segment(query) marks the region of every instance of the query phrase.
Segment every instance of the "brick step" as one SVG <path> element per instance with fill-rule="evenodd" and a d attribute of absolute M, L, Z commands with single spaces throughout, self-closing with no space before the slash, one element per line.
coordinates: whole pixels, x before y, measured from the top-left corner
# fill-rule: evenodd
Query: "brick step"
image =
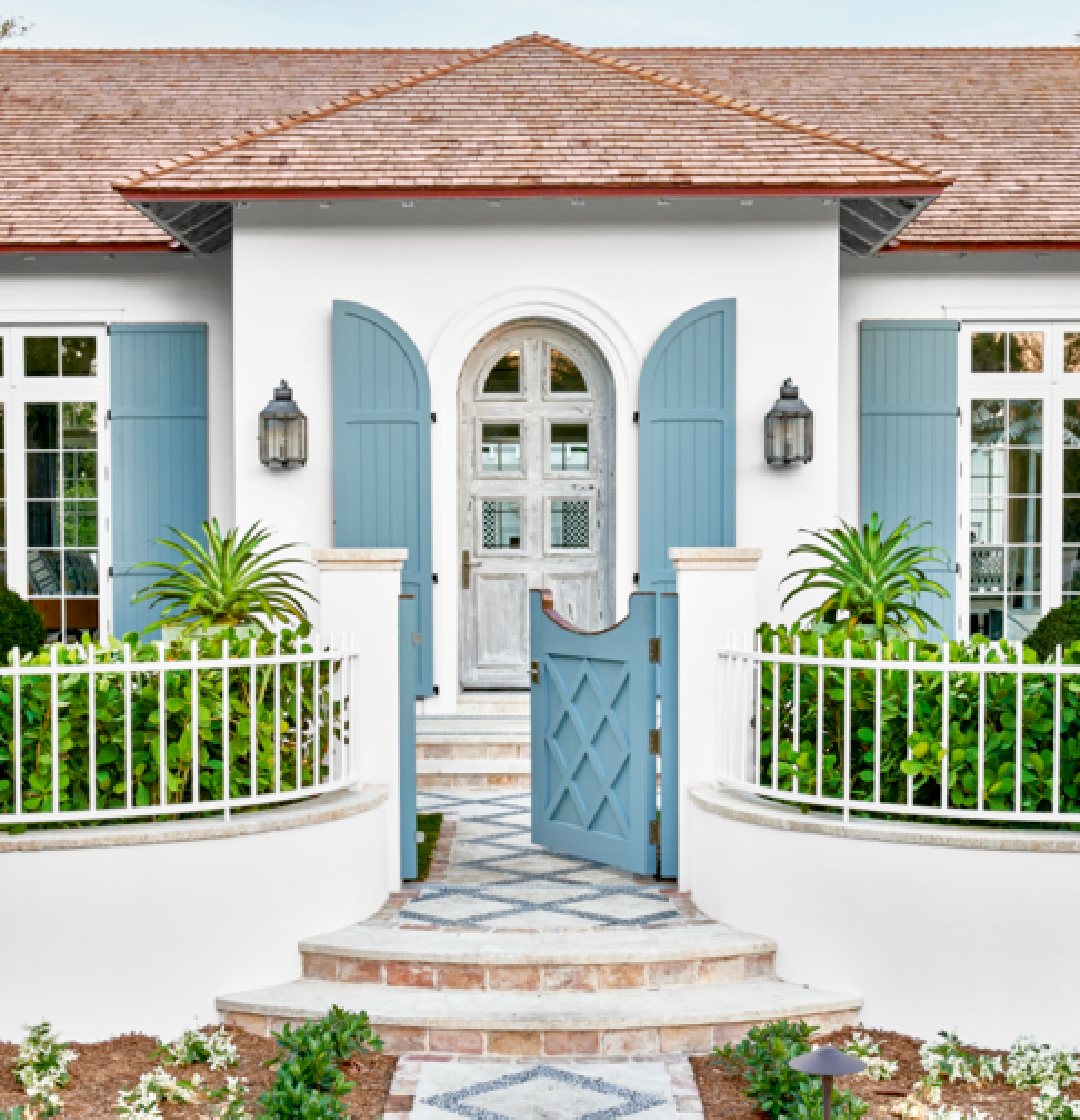
<path fill-rule="evenodd" d="M 479 759 L 433 759 L 417 758 L 417 788 L 423 790 L 443 790 L 447 789 L 500 791 L 509 790 L 528 791 L 531 785 L 529 758 Z"/>
<path fill-rule="evenodd" d="M 514 715 L 528 717 L 530 710 L 530 692 L 526 689 L 500 692 L 490 691 L 469 691 L 460 693 L 456 700 L 456 710 L 458 714 L 499 715 Z"/>
<path fill-rule="evenodd" d="M 702 1052 L 742 1037 L 753 1024 L 778 1019 L 804 1019 L 829 1030 L 857 1023 L 860 998 L 772 980 L 692 987 L 586 992 L 456 991 L 301 980 L 288 984 L 218 998 L 217 1006 L 227 1022 L 261 1035 L 280 1029 L 282 1023 L 318 1018 L 335 1003 L 351 1011 L 366 1010 L 389 1053 L 430 1052 L 471 1055 L 565 1056 L 570 1055 L 642 1055 L 661 1052 Z"/>
<path fill-rule="evenodd" d="M 775 942 L 743 933 L 716 922 L 651 929 L 591 930 L 572 936 L 502 931 L 446 930 L 427 931 L 360 925 L 300 942 L 304 978 L 336 982 L 374 984 L 446 990 L 503 991 L 596 991 L 729 984 L 775 978 Z"/>
<path fill-rule="evenodd" d="M 528 735 L 508 742 L 504 736 L 490 739 L 478 737 L 455 739 L 443 737 L 421 739 L 418 735 L 416 747 L 418 761 L 438 760 L 530 760 L 530 741 Z"/>

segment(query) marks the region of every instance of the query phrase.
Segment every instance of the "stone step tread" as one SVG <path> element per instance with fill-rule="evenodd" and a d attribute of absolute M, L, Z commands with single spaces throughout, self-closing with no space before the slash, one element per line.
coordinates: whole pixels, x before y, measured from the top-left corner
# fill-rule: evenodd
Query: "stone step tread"
<path fill-rule="evenodd" d="M 777 944 L 770 939 L 738 931 L 721 923 L 672 926 L 654 930 L 593 930 L 573 938 L 506 931 L 464 930 L 412 930 L 359 924 L 301 941 L 300 952 L 351 957 L 359 959 L 404 961 L 428 964 L 567 966 L 615 963 L 643 963 L 707 959 L 775 953 Z"/>
<path fill-rule="evenodd" d="M 530 774 L 530 759 L 505 758 L 501 759 L 436 759 L 418 758 L 416 764 L 418 774 Z"/>
<path fill-rule="evenodd" d="M 474 740 L 490 742 L 520 742 L 529 740 L 531 728 L 528 719 L 516 720 L 482 720 L 474 718 L 453 719 L 443 717 L 436 719 L 417 720 L 417 741 L 451 741 Z"/>
<path fill-rule="evenodd" d="M 417 731 L 416 742 L 418 746 L 431 746 L 438 745 L 457 746 L 462 745 L 511 746 L 516 747 L 531 744 L 531 737 L 528 732 L 516 733 L 475 733 L 423 732 Z"/>
<path fill-rule="evenodd" d="M 366 1011 L 376 1025 L 488 1031 L 612 1030 L 688 1025 L 734 1023 L 858 1011 L 861 997 L 772 980 L 760 980 L 728 985 L 588 992 L 458 991 L 306 980 L 218 997 L 218 1011 L 287 1019 L 320 1018 L 335 1004 L 351 1011 Z"/>

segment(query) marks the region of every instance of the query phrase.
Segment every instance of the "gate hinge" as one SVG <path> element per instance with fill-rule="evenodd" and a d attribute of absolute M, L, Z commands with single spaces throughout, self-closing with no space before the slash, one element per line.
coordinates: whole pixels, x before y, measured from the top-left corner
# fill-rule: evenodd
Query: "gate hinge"
<path fill-rule="evenodd" d="M 431 412 L 430 415 L 431 423 L 435 424 L 437 420 L 437 416 L 435 412 Z"/>
<path fill-rule="evenodd" d="M 439 580 L 438 573 L 432 573 L 432 580 L 433 584 L 438 584 Z"/>
<path fill-rule="evenodd" d="M 532 683 L 539 683 L 540 678 L 539 663 L 536 659 L 531 662 L 530 679 Z"/>
<path fill-rule="evenodd" d="M 632 578 L 632 583 L 636 586 L 640 584 L 640 573 L 634 571 Z"/>
<path fill-rule="evenodd" d="M 639 417 L 640 415 L 638 411 L 634 411 L 632 415 L 632 422 L 636 424 L 639 423 Z"/>
<path fill-rule="evenodd" d="M 649 662 L 652 664 L 661 664 L 661 638 L 657 637 L 649 640 Z"/>
<path fill-rule="evenodd" d="M 649 731 L 649 755 L 660 756 L 662 752 L 662 733 L 661 729 L 653 729 Z"/>
<path fill-rule="evenodd" d="M 655 818 L 649 821 L 649 844 L 653 846 L 659 846 L 661 841 L 660 830 L 660 820 Z"/>

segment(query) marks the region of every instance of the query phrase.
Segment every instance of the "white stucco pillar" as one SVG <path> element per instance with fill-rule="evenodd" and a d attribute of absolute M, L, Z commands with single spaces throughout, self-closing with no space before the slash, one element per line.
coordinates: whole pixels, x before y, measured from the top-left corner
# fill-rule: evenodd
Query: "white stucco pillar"
<path fill-rule="evenodd" d="M 696 783 L 716 781 L 719 752 L 718 651 L 725 641 L 748 642 L 757 624 L 757 582 L 762 550 L 754 548 L 671 548 L 670 553 L 676 573 L 679 613 L 679 889 L 693 891 L 694 859 L 714 859 L 718 853 L 696 853 L 690 831 L 693 808 L 687 792 Z"/>
<path fill-rule="evenodd" d="M 389 831 L 387 845 L 391 890 L 400 888 L 399 691 L 399 599 L 401 592 L 401 571 L 408 550 L 400 548 L 313 549 L 312 558 L 319 570 L 320 627 L 323 635 L 347 635 L 358 652 L 353 681 L 353 710 L 357 721 L 354 733 L 361 782 L 385 784 L 389 790 L 386 819 Z M 362 873 L 364 853 L 357 853 L 357 873 Z"/>

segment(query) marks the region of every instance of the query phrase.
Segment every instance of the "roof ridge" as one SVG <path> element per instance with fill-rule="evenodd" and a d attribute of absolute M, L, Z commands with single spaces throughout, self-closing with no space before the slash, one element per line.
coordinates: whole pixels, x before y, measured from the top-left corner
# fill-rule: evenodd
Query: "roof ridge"
<path fill-rule="evenodd" d="M 690 94 L 723 108 L 728 108 L 820 139 L 839 144 L 851 150 L 901 166 L 908 170 L 928 175 L 945 182 L 951 181 L 940 168 L 936 169 L 887 150 L 875 148 L 853 139 L 846 138 L 815 125 L 779 114 L 748 100 L 722 94 L 669 75 L 650 67 L 635 65 L 617 57 L 574 45 L 548 36 L 536 35 L 528 38 L 542 41 L 553 47 L 595 63 L 625 72 L 666 87 Z"/>
<path fill-rule="evenodd" d="M 137 174 L 111 183 L 114 189 L 129 190 L 154 178 L 223 152 L 232 150 L 303 123 L 321 118 L 343 110 L 408 88 L 421 82 L 431 80 L 487 58 L 495 57 L 532 36 L 526 36 L 513 39 L 486 49 L 466 54 L 462 57 L 427 69 L 398 81 L 373 87 L 360 93 L 332 100 L 314 108 L 279 118 L 260 129 L 248 130 L 187 153 L 181 157 L 160 161 L 152 167 L 142 169 Z"/>

